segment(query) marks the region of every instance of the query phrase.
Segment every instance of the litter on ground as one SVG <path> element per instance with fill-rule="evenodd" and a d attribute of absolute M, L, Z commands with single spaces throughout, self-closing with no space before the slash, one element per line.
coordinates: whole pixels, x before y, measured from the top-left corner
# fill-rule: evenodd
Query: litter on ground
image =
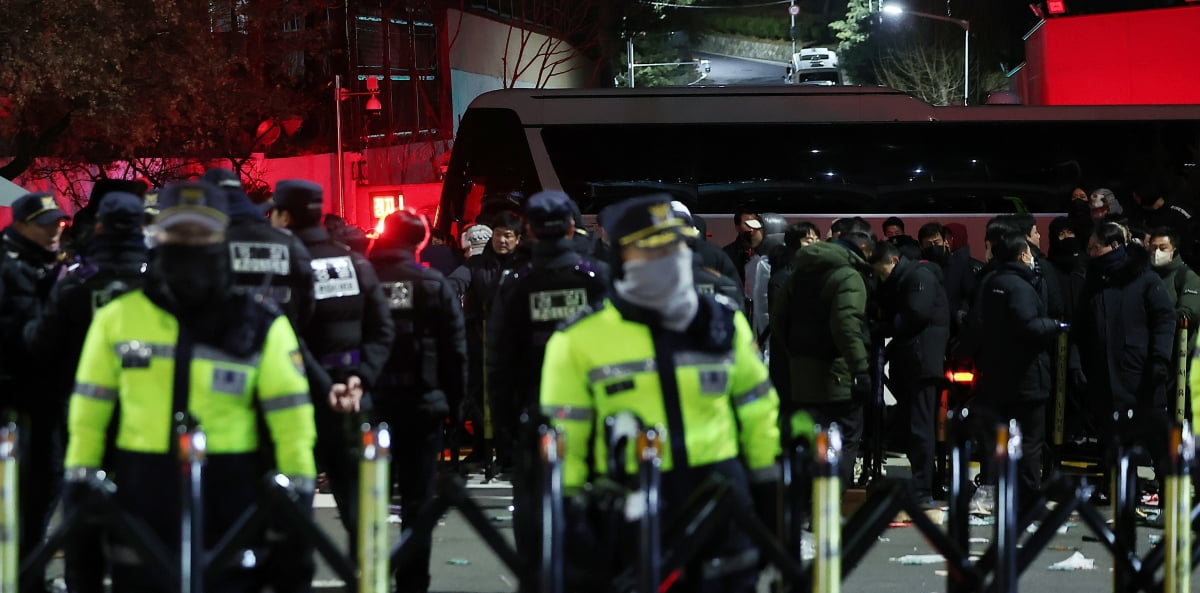
<path fill-rule="evenodd" d="M 1049 570 L 1063 571 L 1086 570 L 1095 570 L 1095 559 L 1087 558 L 1079 551 L 1075 551 L 1071 556 L 1064 560 L 1049 566 Z"/>
<path fill-rule="evenodd" d="M 888 559 L 903 565 L 925 565 L 945 562 L 944 556 L 937 554 L 914 554 Z"/>

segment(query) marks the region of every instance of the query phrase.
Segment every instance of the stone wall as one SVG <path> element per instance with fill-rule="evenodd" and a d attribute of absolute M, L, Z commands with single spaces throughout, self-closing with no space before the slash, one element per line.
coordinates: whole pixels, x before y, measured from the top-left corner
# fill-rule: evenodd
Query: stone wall
<path fill-rule="evenodd" d="M 705 34 L 696 49 L 703 52 L 773 61 L 785 64 L 790 61 L 791 49 L 792 45 L 790 41 L 775 41 L 716 34 Z"/>

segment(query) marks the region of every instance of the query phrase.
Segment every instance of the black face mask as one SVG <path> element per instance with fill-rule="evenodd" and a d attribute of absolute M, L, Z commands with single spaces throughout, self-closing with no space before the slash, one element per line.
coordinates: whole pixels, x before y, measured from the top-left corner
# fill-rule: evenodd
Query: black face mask
<path fill-rule="evenodd" d="M 925 248 L 921 251 L 923 258 L 932 262 L 941 264 L 947 262 L 949 255 L 949 250 L 943 245 L 932 245 Z"/>
<path fill-rule="evenodd" d="M 230 291 L 232 280 L 227 244 L 223 242 L 217 244 L 196 246 L 167 244 L 156 247 L 153 259 L 154 272 L 165 284 L 180 312 L 193 312 L 223 301 Z"/>
<path fill-rule="evenodd" d="M 752 242 L 753 236 L 753 231 L 743 231 L 739 233 L 740 240 L 749 246 Z"/>

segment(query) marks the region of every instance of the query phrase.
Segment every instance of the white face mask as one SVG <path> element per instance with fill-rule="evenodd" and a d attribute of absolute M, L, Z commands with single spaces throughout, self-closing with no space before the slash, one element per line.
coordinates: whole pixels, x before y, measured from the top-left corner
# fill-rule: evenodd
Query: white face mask
<path fill-rule="evenodd" d="M 657 312 L 661 317 L 663 327 L 675 331 L 684 331 L 690 324 L 698 311 L 699 301 L 694 285 L 693 274 L 693 252 L 685 248 L 673 254 L 650 260 L 627 262 L 623 264 L 624 276 L 614 282 L 614 288 L 621 297 L 633 304 Z"/>
<path fill-rule="evenodd" d="M 1155 267 L 1160 267 L 1169 263 L 1173 258 L 1173 251 L 1155 250 L 1152 253 L 1152 265 Z"/>

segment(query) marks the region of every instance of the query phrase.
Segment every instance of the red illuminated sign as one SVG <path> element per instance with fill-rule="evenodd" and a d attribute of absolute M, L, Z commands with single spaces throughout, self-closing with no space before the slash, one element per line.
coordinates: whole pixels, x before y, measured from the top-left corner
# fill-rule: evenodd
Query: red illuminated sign
<path fill-rule="evenodd" d="M 1060 15 L 1065 14 L 1066 10 L 1065 3 L 1063 0 L 1047 0 L 1047 10 L 1052 15 Z"/>

